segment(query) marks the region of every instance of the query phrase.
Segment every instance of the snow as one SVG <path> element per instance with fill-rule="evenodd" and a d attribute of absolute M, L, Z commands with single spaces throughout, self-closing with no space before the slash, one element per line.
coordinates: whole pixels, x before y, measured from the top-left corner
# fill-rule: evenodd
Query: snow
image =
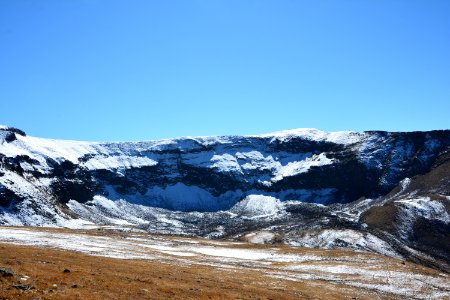
<path fill-rule="evenodd" d="M 78 158 L 86 154 L 93 153 L 98 151 L 100 147 L 99 143 L 62 140 L 46 139 L 28 136 L 24 137 L 20 136 L 18 138 L 19 141 L 18 146 L 22 146 L 23 148 L 27 150 L 31 153 L 30 157 L 45 156 L 57 159 L 64 159 L 69 160 L 74 163 L 78 163 Z"/>
<path fill-rule="evenodd" d="M 213 224 L 223 218 L 231 219 L 240 218 L 247 220 L 266 218 L 271 220 L 284 217 L 286 215 L 285 206 L 280 200 L 270 196 L 258 195 L 252 194 L 243 199 L 230 210 L 211 213 L 189 212 L 189 213 L 153 207 L 146 205 L 136 204 L 130 203 L 124 200 L 112 200 L 99 195 L 95 196 L 93 200 L 83 203 L 72 200 L 67 203 L 68 207 L 81 218 L 96 224 L 105 225 L 137 226 L 155 233 L 170 234 L 180 234 L 185 235 L 199 232 L 198 221 L 204 223 L 209 222 Z M 216 226 L 207 229 L 209 230 L 202 235 L 207 235 L 211 238 L 220 238 L 226 233 L 225 229 L 230 229 L 222 226 Z"/>
<path fill-rule="evenodd" d="M 8 143 L 2 140 L 0 140 L 0 153 L 8 157 L 14 157 L 20 155 L 30 155 L 30 152 L 26 150 L 16 146 L 14 143 Z"/>
<path fill-rule="evenodd" d="M 314 279 L 329 280 L 333 280 L 338 275 L 350 275 L 352 279 L 346 282 L 347 285 L 398 295 L 405 297 L 423 298 L 422 291 L 431 287 L 426 277 L 420 274 L 413 274 L 406 271 L 401 272 L 397 271 L 382 270 L 376 267 L 369 266 L 362 268 L 354 268 L 351 264 L 347 265 L 337 264 L 331 265 L 320 263 L 316 264 L 287 266 L 289 270 L 298 271 L 301 275 L 296 278 L 304 277 L 303 273 L 308 273 L 317 274 Z M 443 278 L 436 278 L 432 281 L 438 285 L 445 285 L 445 277 Z M 434 297 L 439 298 L 449 294 L 448 292 L 434 291 Z"/>
<path fill-rule="evenodd" d="M 44 196 L 36 185 L 33 184 L 24 178 L 13 172 L 7 171 L 0 178 L 0 184 L 10 190 L 23 199 L 13 208 L 4 208 L 0 206 L 0 224 L 22 225 L 39 226 L 64 226 L 67 222 L 71 222 L 69 217 L 65 215 L 62 211 Z"/>
<path fill-rule="evenodd" d="M 242 173 L 241 167 L 240 166 L 235 157 L 229 154 L 225 153 L 226 154 L 219 155 L 215 155 L 211 158 L 211 162 L 212 162 L 211 168 L 215 168 L 222 172 L 235 172 Z"/>
<path fill-rule="evenodd" d="M 298 175 L 299 174 L 308 172 L 311 167 L 323 166 L 332 164 L 334 160 L 327 158 L 325 154 L 323 153 L 318 155 L 314 155 L 310 158 L 308 158 L 302 161 L 297 161 L 291 162 L 286 165 L 279 168 L 275 174 L 275 176 L 271 181 L 275 182 L 279 181 L 286 177 Z"/>
<path fill-rule="evenodd" d="M 234 198 L 235 200 L 235 192 L 231 191 L 228 192 L 216 197 L 206 190 L 196 186 L 189 186 L 182 183 L 178 183 L 162 188 L 157 186 L 149 189 L 145 195 L 147 199 L 152 199 L 142 204 L 171 208 L 172 210 L 187 211 L 198 210 L 205 211 L 211 211 L 223 209 L 231 206 Z"/>
<path fill-rule="evenodd" d="M 85 162 L 81 163 L 81 165 L 86 167 L 87 169 L 92 170 L 107 169 L 111 170 L 116 169 L 139 168 L 145 166 L 154 166 L 158 164 L 158 162 L 147 157 L 137 157 L 121 155 L 120 156 L 95 157 Z"/>
<path fill-rule="evenodd" d="M 249 249 L 236 249 L 227 247 L 209 246 L 195 244 L 179 240 L 175 243 L 159 238 L 151 238 L 145 239 L 132 237 L 119 240 L 113 237 L 93 236 L 78 234 L 70 234 L 31 230 L 29 229 L 5 228 L 0 227 L 0 241 L 21 244 L 47 247 L 71 250 L 95 255 L 128 259 L 142 258 L 147 259 L 154 259 L 160 257 L 161 253 L 186 257 L 192 256 L 196 256 L 200 254 L 208 256 L 226 258 L 232 258 L 244 260 L 261 260 L 270 258 L 275 254 L 271 251 L 264 251 Z M 227 242 L 221 244 L 228 246 L 240 245 L 240 243 Z"/>
<path fill-rule="evenodd" d="M 228 258 L 233 258 L 245 260 L 257 260 L 268 259 L 272 257 L 274 253 L 263 251 L 244 249 L 223 248 L 217 247 L 193 247 L 189 249 L 196 253 L 212 256 Z"/>
<path fill-rule="evenodd" d="M 449 213 L 443 203 L 439 201 L 432 200 L 428 197 L 421 197 L 423 198 L 405 199 L 395 201 L 395 203 L 402 204 L 404 208 L 408 211 L 413 220 L 413 216 L 418 217 L 422 217 L 431 220 L 438 220 L 447 224 L 450 223 L 450 217 Z"/>
<path fill-rule="evenodd" d="M 205 189 L 195 186 L 190 186 L 176 181 L 183 176 L 177 169 L 173 156 L 152 151 L 176 149 L 185 152 L 182 157 L 183 163 L 191 164 L 195 167 L 204 167 L 216 171 L 245 177 L 246 181 L 250 183 L 259 182 L 268 187 L 284 178 L 307 172 L 312 167 L 330 164 L 335 160 L 327 158 L 326 154 L 299 153 L 295 154 L 280 152 L 274 157 L 257 148 L 238 148 L 230 152 L 228 145 L 241 141 L 254 142 L 253 137 L 191 137 L 169 140 L 141 142 L 109 143 L 46 139 L 29 136 L 16 135 L 17 139 L 9 143 L 0 138 L 0 153 L 9 157 L 20 155 L 28 156 L 37 163 L 20 162 L 21 167 L 26 171 L 24 177 L 14 176 L 9 172 L 0 182 L 10 180 L 13 184 L 4 184 L 8 188 L 29 199 L 38 199 L 39 206 L 50 207 L 51 200 L 45 192 L 54 181 L 54 177 L 36 177 L 30 174 L 37 172 L 46 176 L 53 171 L 52 160 L 61 163 L 67 160 L 75 164 L 80 168 L 91 171 L 100 170 L 109 170 L 124 175 L 128 169 L 155 166 L 159 164 L 161 159 L 173 162 L 174 171 L 166 176 L 174 180 L 172 185 L 164 186 L 151 186 L 144 195 L 135 192 L 128 195 L 118 194 L 113 186 L 105 186 L 111 200 L 125 199 L 129 202 L 186 211 L 196 210 L 209 211 L 228 209 L 234 205 L 237 200 L 253 192 L 231 191 L 218 196 Z M 0 222 L 8 222 L 8 224 L 49 225 L 59 212 L 55 211 L 48 214 L 49 218 L 31 217 L 39 209 L 31 208 L 31 202 L 21 208 L 22 216 L 18 217 L 11 212 L 0 212 Z M 279 191 L 279 195 L 302 195 L 292 199 L 315 198 L 315 191 Z M 101 219 L 119 225 L 120 220 L 105 216 Z M 205 146 L 218 145 L 217 152 L 205 150 Z M 63 224 L 67 218 L 64 214 L 58 224 Z M 335 137 L 331 134 L 325 134 L 329 138 Z M 126 219 L 132 224 L 136 224 L 133 220 Z M 100 204 L 94 200 L 93 205 Z"/>
<path fill-rule="evenodd" d="M 297 246 L 327 249 L 344 248 L 348 248 L 370 250 L 374 252 L 379 253 L 393 257 L 400 257 L 392 247 L 384 241 L 369 233 L 364 233 L 349 229 L 326 229 L 315 231 L 313 230 L 305 232 L 303 236 L 298 236 L 287 240 L 288 244 Z"/>
<path fill-rule="evenodd" d="M 250 195 L 245 198 L 236 204 L 230 211 L 237 214 L 250 216 L 253 218 L 265 217 L 273 215 L 279 216 L 284 210 L 284 206 L 280 200 L 270 196 L 258 195 Z"/>
<path fill-rule="evenodd" d="M 196 255 L 196 254 L 188 252 L 174 251 L 160 251 L 163 253 L 176 256 L 189 257 L 195 257 Z"/>
<path fill-rule="evenodd" d="M 368 135 L 367 137 L 359 146 L 356 150 L 358 154 L 359 160 L 365 165 L 370 168 L 380 169 L 384 166 L 382 162 L 387 160 L 391 146 L 387 138 L 375 133 L 376 134 Z M 380 145 L 387 145 L 384 147 L 380 147 Z"/>
<path fill-rule="evenodd" d="M 88 201 L 85 205 L 71 199 L 67 204 L 68 207 L 82 218 L 88 220 L 92 223 L 127 226 L 133 226 L 148 223 L 144 219 L 140 218 L 138 211 L 145 207 L 133 206 L 133 205 L 121 200 L 113 201 L 102 196 L 96 195 L 92 201 Z M 69 224 L 65 227 L 72 228 Z"/>
<path fill-rule="evenodd" d="M 421 298 L 443 298 L 450 297 L 448 289 L 450 279 L 447 274 L 438 274 L 427 271 L 419 273 L 421 269 L 406 267 L 393 260 L 387 260 L 381 256 L 369 255 L 365 253 L 341 253 L 337 255 L 330 252 L 323 252 L 315 254 L 292 249 L 290 253 L 285 253 L 287 247 L 279 248 L 275 247 L 256 249 L 247 244 L 223 241 L 216 245 L 216 242 L 207 240 L 196 240 L 194 244 L 187 239 L 173 239 L 169 237 L 160 237 L 145 235 L 130 234 L 119 237 L 57 232 L 49 230 L 23 229 L 0 227 L 0 242 L 60 249 L 81 252 L 91 255 L 125 259 L 138 259 L 155 260 L 175 266 L 182 265 L 198 265 L 211 266 L 232 272 L 239 270 L 257 272 L 266 276 L 295 282 L 300 280 L 313 284 L 320 282 L 336 283 L 338 288 L 357 287 L 382 292 L 384 297 Z M 389 263 L 399 264 L 385 268 Z M 395 267 L 395 271 L 389 270 Z"/>
<path fill-rule="evenodd" d="M 411 182 L 411 179 L 406 177 L 406 178 L 401 181 L 400 184 L 401 188 L 401 192 L 405 191 L 409 186 Z"/>
<path fill-rule="evenodd" d="M 271 155 L 265 155 L 259 151 L 254 150 L 252 151 L 238 151 L 233 155 L 232 153 L 214 154 L 210 152 L 202 153 L 196 153 L 188 156 L 185 162 L 193 165 L 212 168 L 220 172 L 246 175 L 251 177 L 253 171 L 264 172 L 270 172 L 267 177 L 256 172 L 257 180 L 268 186 L 287 177 L 294 176 L 299 174 L 308 172 L 313 167 L 318 167 L 333 164 L 336 160 L 328 158 L 325 153 L 316 154 L 306 153 L 291 154 L 287 153 L 280 153 L 281 158 L 275 158 Z"/>
<path fill-rule="evenodd" d="M 147 259 L 154 259 L 160 257 L 160 253 L 167 253 L 172 255 L 185 256 L 201 256 L 205 258 L 223 261 L 228 258 L 233 259 L 251 261 L 292 262 L 299 262 L 315 260 L 320 260 L 321 256 L 285 254 L 280 253 L 278 248 L 264 249 L 242 248 L 245 244 L 237 242 L 231 242 L 225 241 L 219 242 L 206 240 L 202 240 L 202 243 L 193 243 L 188 240 L 184 240 L 159 237 L 132 237 L 120 238 L 80 234 L 73 234 L 6 227 L 0 227 L 0 241 L 19 244 L 47 247 L 77 251 L 94 255 L 128 259 L 142 258 Z"/>
<path fill-rule="evenodd" d="M 258 135 L 258 137 L 272 138 L 272 142 L 275 141 L 279 141 L 283 142 L 291 140 L 290 139 L 299 137 L 305 139 L 315 141 L 331 142 L 339 144 L 352 144 L 360 142 L 364 138 L 365 134 L 356 132 L 349 131 L 327 132 L 312 128 L 299 128 L 301 129 L 296 129 L 280 131 L 261 135 Z"/>
<path fill-rule="evenodd" d="M 259 181 L 265 183 L 268 187 L 273 183 L 281 180 L 286 177 L 293 176 L 308 172 L 311 167 L 318 167 L 333 164 L 335 160 L 326 157 L 325 153 L 316 154 L 306 153 L 299 153 L 295 154 L 287 153 L 280 153 L 281 157 L 274 158 L 272 155 L 266 155 L 256 150 L 250 151 L 238 151 L 229 153 L 215 154 L 211 152 L 189 154 L 184 162 L 195 166 L 208 167 L 224 173 L 228 173 L 244 175 L 251 177 L 255 171 L 262 172 L 269 172 L 267 177 L 256 172 L 256 175 Z M 260 180 L 263 178 L 267 180 Z"/>
<path fill-rule="evenodd" d="M 271 232 L 266 231 L 262 231 L 260 232 L 254 232 L 247 234 L 244 236 L 245 240 L 251 243 L 258 244 L 264 244 L 273 241 L 275 237 L 275 234 Z"/>
<path fill-rule="evenodd" d="M 329 133 L 313 129 L 299 129 L 258 136 L 236 137 L 190 137 L 170 140 L 124 143 L 81 142 L 44 139 L 16 134 L 17 139 L 11 142 L 3 140 L 7 133 L 0 131 L 0 153 L 7 156 L 27 155 L 38 163 L 20 162 L 21 167 L 26 171 L 23 176 L 1 167 L 0 185 L 24 199 L 10 208 L 0 208 L 0 224 L 85 228 L 96 224 L 120 227 L 138 226 L 161 233 L 182 234 L 199 233 L 197 226 L 205 220 L 210 221 L 216 217 L 237 218 L 236 222 L 251 222 L 266 217 L 268 221 L 287 216 L 285 199 L 328 204 L 336 199 L 337 190 L 330 188 L 306 189 L 287 189 L 284 184 L 275 184 L 286 178 L 309 172 L 313 168 L 337 163 L 337 159 L 328 152 L 316 152 L 296 153 L 274 150 L 277 145 L 267 144 L 268 141 L 283 143 L 295 139 L 351 145 L 351 150 L 360 151 L 360 160 L 377 168 L 390 158 L 396 173 L 404 158 L 411 154 L 412 146 L 398 143 L 389 148 L 380 145 L 388 144 L 390 140 L 381 134 L 342 132 Z M 33 177 L 34 170 L 48 176 L 52 170 L 52 159 L 60 163 L 67 159 L 80 167 L 81 171 L 110 170 L 123 174 L 131 168 L 158 166 L 164 166 L 164 176 L 170 179 L 157 186 L 153 181 L 139 178 L 140 192 L 130 189 L 129 194 L 119 194 L 113 185 L 104 185 L 107 197 L 96 195 L 92 200 L 82 204 L 72 200 L 66 205 L 82 219 L 72 219 L 54 204 L 55 200 L 48 193 L 50 185 L 58 181 L 54 176 Z M 316 232 L 308 233 L 303 238 L 293 239 L 292 243 L 314 247 L 337 247 L 347 244 L 356 249 L 369 249 L 395 256 L 395 251 L 374 236 L 350 231 L 325 231 L 320 234 Z M 182 179 L 186 177 L 179 167 L 179 163 L 202 169 L 207 173 L 222 172 L 241 182 L 244 187 L 221 194 L 206 185 L 191 185 Z M 444 202 L 432 201 L 427 198 L 402 199 L 396 202 L 408 224 L 418 216 L 450 223 L 450 217 Z M 223 237 L 229 228 L 217 221 L 204 235 L 216 238 Z M 357 222 L 359 215 L 365 207 L 363 203 L 356 213 L 342 210 L 336 213 L 339 218 Z M 249 239 L 258 243 L 273 239 L 272 232 L 250 234 Z M 177 211 L 213 211 L 231 209 L 227 213 L 219 211 L 216 215 L 205 213 L 183 215 Z M 429 138 L 424 147 L 432 153 L 439 145 L 439 141 Z M 402 192 L 409 184 L 411 179 L 406 178 L 401 182 Z M 265 188 L 273 185 L 281 187 L 272 192 Z M 383 182 L 387 184 L 392 174 L 387 172 Z M 256 185 L 251 185 L 258 182 L 266 186 Z M 161 207 L 170 210 L 162 210 L 155 207 Z"/>
<path fill-rule="evenodd" d="M 1 142 L 0 147 L 0 153 L 12 157 L 19 155 L 25 155 L 38 161 L 43 166 L 48 165 L 44 157 L 48 157 L 58 161 L 68 160 L 75 164 L 79 163 L 79 159 L 87 155 L 92 156 L 89 160 L 80 162 L 80 165 L 85 167 L 90 170 L 103 169 L 124 169 L 133 167 L 152 166 L 156 165 L 157 161 L 142 155 L 135 155 L 126 147 L 122 149 L 124 151 L 116 151 L 119 144 L 109 143 L 90 142 L 63 140 L 46 139 L 28 136 L 22 136 L 18 135 L 17 140 L 12 143 Z M 135 146 L 124 142 L 123 145 Z"/>
<path fill-rule="evenodd" d="M 436 201 L 438 200 L 432 200 L 428 197 L 420 197 L 416 198 L 404 199 L 393 201 L 400 209 L 399 217 L 402 225 L 400 229 L 401 234 L 403 238 L 407 238 L 413 231 L 413 229 L 416 219 L 420 217 L 424 218 L 428 220 L 436 220 L 448 224 L 450 223 L 450 215 L 443 202 L 444 200 Z"/>
<path fill-rule="evenodd" d="M 241 168 L 245 170 L 256 170 L 260 171 L 269 170 L 275 170 L 280 168 L 281 164 L 272 157 L 272 155 L 264 156 L 261 152 L 254 150 L 256 151 L 240 152 L 236 152 L 235 157 L 241 162 Z"/>

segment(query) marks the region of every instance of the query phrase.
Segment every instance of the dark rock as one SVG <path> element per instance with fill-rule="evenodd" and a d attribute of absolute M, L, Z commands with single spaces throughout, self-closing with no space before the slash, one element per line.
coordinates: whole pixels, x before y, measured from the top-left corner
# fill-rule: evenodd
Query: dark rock
<path fill-rule="evenodd" d="M 13 287 L 20 290 L 30 290 L 35 289 L 35 286 L 31 284 L 16 284 L 11 286 Z"/>
<path fill-rule="evenodd" d="M 97 159 L 105 159 L 105 153 L 89 153 L 80 158 L 78 163 L 67 160 L 60 161 L 50 158 L 45 158 L 51 174 L 30 173 L 22 168 L 23 162 L 36 166 L 40 163 L 25 156 L 1 158 L 5 169 L 13 171 L 22 176 L 48 177 L 54 179 L 49 189 L 52 196 L 64 205 L 71 199 L 82 203 L 92 200 L 93 196 L 113 194 L 118 199 L 142 202 L 164 208 L 182 210 L 214 211 L 228 209 L 249 193 L 269 194 L 282 200 L 299 200 L 305 202 L 318 202 L 326 204 L 351 202 L 361 198 L 375 198 L 385 195 L 396 186 L 404 178 L 429 172 L 437 161 L 439 154 L 450 146 L 450 131 L 394 133 L 384 132 L 368 132 L 369 138 L 374 141 L 362 150 L 357 147 L 327 142 L 309 140 L 300 136 L 281 141 L 257 137 L 233 137 L 233 142 L 229 144 L 212 144 L 205 146 L 195 140 L 189 139 L 174 142 L 173 146 L 156 150 L 145 150 L 145 143 L 136 143 L 136 148 L 143 146 L 144 150 L 133 150 L 133 144 L 123 143 L 107 144 L 112 150 L 117 149 L 119 155 L 124 148 L 130 155 L 156 157 L 158 164 L 153 166 L 135 167 L 128 167 L 120 172 L 114 169 L 104 170 L 88 170 L 80 164 Z M 206 152 L 220 154 L 257 150 L 267 157 L 287 156 L 294 155 L 299 160 L 303 157 L 310 157 L 316 154 L 325 153 L 327 158 L 334 159 L 334 164 L 311 167 L 308 172 L 285 177 L 269 186 L 265 186 L 261 182 L 274 176 L 271 169 L 246 169 L 243 173 L 223 171 L 207 165 L 197 164 L 192 161 L 192 155 L 205 155 Z M 178 183 L 200 188 L 217 197 L 231 191 L 241 191 L 240 195 L 230 201 L 208 207 L 198 207 L 194 205 L 176 206 L 171 205 L 171 201 L 158 201 L 146 195 L 147 190 L 155 187 L 163 189 Z M 428 147 L 427 142 L 431 139 L 436 139 L 436 146 Z M 319 192 L 325 189 L 331 192 L 324 198 Z M 364 162 L 360 159 L 361 155 L 371 159 Z M 191 199 L 186 194 L 186 202 Z M 308 195 L 303 191 L 312 191 Z"/>
<path fill-rule="evenodd" d="M 69 273 L 72 272 L 68 269 L 64 269 L 63 273 Z"/>
<path fill-rule="evenodd" d="M 446 197 L 450 195 L 450 130 L 441 131 L 392 133 L 379 131 L 366 132 L 356 144 L 343 144 L 313 140 L 300 136 L 294 136 L 282 139 L 267 137 L 228 137 L 225 143 L 212 141 L 205 146 L 196 139 L 187 138 L 174 140 L 160 147 L 152 143 L 111 143 L 101 144 L 96 152 L 91 152 L 72 162 L 60 157 L 49 157 L 41 153 L 38 161 L 25 155 L 9 157 L 0 153 L 0 168 L 4 173 L 11 172 L 33 185 L 36 179 L 49 185 L 36 186 L 36 192 L 29 195 L 19 192 L 3 177 L 0 186 L 0 208 L 13 212 L 20 211 L 20 202 L 30 199 L 30 205 L 39 215 L 44 213 L 34 206 L 32 199 L 36 194 L 69 215 L 71 211 L 66 204 L 70 199 L 86 204 L 87 211 L 96 210 L 108 213 L 108 209 L 89 201 L 96 195 L 103 195 L 112 200 L 122 199 L 127 202 L 168 209 L 170 214 L 185 225 L 193 234 L 205 236 L 220 227 L 228 237 L 238 236 L 245 232 L 257 231 L 265 226 L 287 226 L 288 230 L 301 233 L 306 228 L 366 230 L 395 245 L 401 244 L 424 252 L 435 258 L 450 262 L 449 225 L 445 222 L 416 218 L 412 218 L 412 230 L 405 239 L 399 232 L 405 226 L 401 209 L 394 201 L 410 195 L 428 197 L 434 201 L 441 201 L 449 212 L 450 206 Z M 303 202 L 320 203 L 327 206 L 286 204 L 287 215 L 279 220 L 271 220 L 232 218 L 219 210 L 229 209 L 250 194 L 270 195 L 281 200 L 299 200 Z M 313 165 L 290 176 L 277 176 L 276 167 L 315 158 L 319 154 L 324 154 L 330 163 Z M 333 214 L 356 203 L 360 199 L 370 199 L 371 206 L 360 210 L 360 218 L 345 218 Z M 210 163 L 213 155 L 222 156 L 227 153 L 239 165 L 237 170 Z M 150 166 L 134 167 L 124 161 L 147 157 L 158 163 Z M 13 128 L 6 128 L 1 133 L 7 142 L 26 134 Z M 87 169 L 88 163 L 99 159 L 101 166 L 109 154 L 113 163 L 105 169 Z M 148 230 L 159 220 L 143 209 L 138 215 L 147 221 L 143 228 Z M 257 151 L 264 157 L 250 162 L 245 155 L 235 155 Z M 353 247 L 344 240 L 337 240 L 336 244 L 343 247 Z M 407 177 L 412 179 L 406 188 L 399 182 Z M 158 227 L 170 230 L 171 224 L 163 223 Z M 109 221 L 93 217 L 93 221 L 100 223 Z M 185 213 L 191 211 L 201 211 L 200 215 Z M 165 194 L 168 187 L 176 187 Z M 408 251 L 396 246 L 401 251 Z"/>
<path fill-rule="evenodd" d="M 0 128 L 0 130 L 5 131 L 7 131 L 19 134 L 19 135 L 26 136 L 26 133 L 23 131 L 17 128 L 13 127 L 8 127 L 4 128 Z"/>
<path fill-rule="evenodd" d="M 85 182 L 81 180 L 60 180 L 55 182 L 51 184 L 51 188 L 56 197 L 62 202 L 60 203 L 66 203 L 70 200 L 75 200 L 83 203 L 93 198 L 95 194 L 95 188 L 89 184 L 89 181 Z"/>
<path fill-rule="evenodd" d="M 16 135 L 12 132 L 8 132 L 5 137 L 6 138 L 4 138 L 6 142 L 10 143 L 17 139 Z"/>
<path fill-rule="evenodd" d="M 413 228 L 413 232 L 411 237 L 411 241 L 415 248 L 428 253 L 435 257 L 438 257 L 442 259 L 446 259 L 450 265 L 450 224 L 437 220 L 428 220 L 424 218 L 420 217 L 415 221 Z"/>
<path fill-rule="evenodd" d="M 9 268 L 0 268 L 0 276 L 3 277 L 13 277 L 15 274 L 13 270 Z"/>
<path fill-rule="evenodd" d="M 7 188 L 1 184 L 0 185 L 0 207 L 2 207 L 6 208 L 10 206 L 15 203 L 19 203 L 25 199 L 23 196 L 19 195 Z"/>

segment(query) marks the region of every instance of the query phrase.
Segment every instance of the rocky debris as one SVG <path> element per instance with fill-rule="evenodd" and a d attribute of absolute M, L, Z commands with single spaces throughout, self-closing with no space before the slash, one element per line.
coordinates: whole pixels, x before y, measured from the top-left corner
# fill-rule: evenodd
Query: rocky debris
<path fill-rule="evenodd" d="M 13 284 L 12 287 L 16 288 L 16 289 L 25 291 L 30 290 L 31 290 L 35 289 L 35 286 L 31 284 Z"/>
<path fill-rule="evenodd" d="M 1 267 L 0 270 L 0 277 L 13 277 L 15 274 L 13 270 L 9 268 L 5 268 Z"/>

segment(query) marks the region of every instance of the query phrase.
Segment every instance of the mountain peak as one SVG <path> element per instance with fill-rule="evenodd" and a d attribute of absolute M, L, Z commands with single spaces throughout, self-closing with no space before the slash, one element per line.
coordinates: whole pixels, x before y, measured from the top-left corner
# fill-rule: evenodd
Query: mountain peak
<path fill-rule="evenodd" d="M 352 144 L 360 141 L 365 135 L 364 133 L 349 131 L 342 131 L 330 132 L 322 131 L 318 129 L 314 128 L 297 128 L 299 129 L 284 130 L 261 135 L 259 137 L 271 137 L 276 140 L 281 141 L 287 141 L 293 138 L 299 137 L 310 140 L 317 141 L 322 141 L 331 142 L 339 144 Z"/>
<path fill-rule="evenodd" d="M 0 130 L 3 131 L 8 131 L 16 133 L 23 136 L 26 136 L 26 133 L 23 131 L 17 128 L 5 125 L 0 125 Z"/>

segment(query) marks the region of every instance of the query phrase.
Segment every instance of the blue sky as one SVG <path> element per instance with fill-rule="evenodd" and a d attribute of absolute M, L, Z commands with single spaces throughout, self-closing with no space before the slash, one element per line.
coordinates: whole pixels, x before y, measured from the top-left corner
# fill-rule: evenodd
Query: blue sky
<path fill-rule="evenodd" d="M 450 129 L 450 1 L 378 0 L 280 1 L 248 0 L 98 1 L 50 1 L 0 0 L 0 123 L 18 127 L 35 136 L 85 140 L 144 140 L 193 135 L 252 134 L 304 127 L 313 127 L 328 131 L 376 129 L 398 131 Z"/>

